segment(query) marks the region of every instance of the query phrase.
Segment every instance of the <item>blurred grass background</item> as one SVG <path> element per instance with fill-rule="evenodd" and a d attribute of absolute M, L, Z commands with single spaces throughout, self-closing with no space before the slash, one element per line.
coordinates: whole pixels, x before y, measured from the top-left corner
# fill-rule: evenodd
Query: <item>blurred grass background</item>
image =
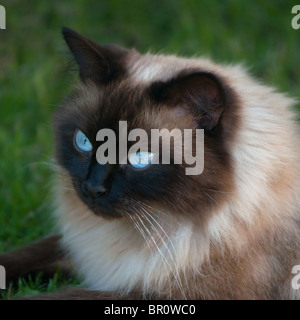
<path fill-rule="evenodd" d="M 67 26 L 102 43 L 114 43 L 128 47 L 134 47 L 142 52 L 150 51 L 186 55 L 207 55 L 219 62 L 242 62 L 251 67 L 252 74 L 265 82 L 275 86 L 281 91 L 285 91 L 296 97 L 300 97 L 300 67 L 299 63 L 300 43 L 300 30 L 293 30 L 291 26 L 291 9 L 298 1 L 274 0 L 224 0 L 220 1 L 212 0 L 92 0 L 88 1 L 78 0 L 69 1 L 63 0 L 8 0 L 0 3 L 6 7 L 7 30 L 0 30 L 0 216 L 0 252 L 17 248 L 50 232 L 52 228 L 50 190 L 51 170 L 46 163 L 51 158 L 53 137 L 51 127 L 51 114 L 61 99 L 70 89 L 70 81 L 77 75 L 66 72 L 68 56 L 64 55 L 66 51 L 61 35 L 61 26 Z M 19 284 L 19 293 L 28 290 L 50 290 L 48 285 L 43 287 L 34 282 Z M 51 290 L 60 284 L 56 277 L 50 286 Z"/>

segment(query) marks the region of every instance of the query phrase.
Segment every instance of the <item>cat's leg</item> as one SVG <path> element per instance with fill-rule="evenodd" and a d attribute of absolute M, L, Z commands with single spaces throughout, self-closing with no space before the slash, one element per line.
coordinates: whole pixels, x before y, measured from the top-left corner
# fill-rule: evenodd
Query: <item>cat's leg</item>
<path fill-rule="evenodd" d="M 51 236 L 31 244 L 22 248 L 8 253 L 0 254 L 0 265 L 4 266 L 6 270 L 6 282 L 9 283 L 21 277 L 25 277 L 31 274 L 42 272 L 45 277 L 50 277 L 60 268 L 64 274 L 66 273 L 70 273 L 70 265 L 63 250 L 60 245 L 60 236 Z"/>

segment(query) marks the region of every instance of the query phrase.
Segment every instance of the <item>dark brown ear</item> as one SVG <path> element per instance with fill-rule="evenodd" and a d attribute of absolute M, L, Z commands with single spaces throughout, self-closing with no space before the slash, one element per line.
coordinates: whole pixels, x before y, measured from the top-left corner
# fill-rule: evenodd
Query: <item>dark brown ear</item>
<path fill-rule="evenodd" d="M 105 84 L 123 75 L 126 71 L 126 59 L 130 50 L 124 49 L 114 45 L 108 45 L 102 46 L 87 38 L 68 28 L 64 27 L 62 31 L 64 38 L 76 61 L 79 66 L 80 77 L 83 82 L 89 79 L 101 84 Z"/>
<path fill-rule="evenodd" d="M 194 114 L 199 128 L 210 130 L 216 126 L 218 122 L 225 105 L 225 93 L 218 79 L 212 74 L 204 72 L 194 72 L 187 74 L 187 72 L 182 72 L 181 74 L 167 82 L 157 82 L 151 85 L 150 91 L 153 98 L 158 102 L 173 106 L 180 106 Z"/>

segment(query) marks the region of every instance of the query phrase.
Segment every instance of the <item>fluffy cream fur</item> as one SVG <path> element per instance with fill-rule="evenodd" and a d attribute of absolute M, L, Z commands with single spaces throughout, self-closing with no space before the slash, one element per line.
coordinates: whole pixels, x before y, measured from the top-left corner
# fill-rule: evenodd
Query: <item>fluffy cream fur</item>
<path fill-rule="evenodd" d="M 250 280 L 258 286 L 270 280 L 272 273 L 277 272 L 277 263 L 272 257 L 272 245 L 282 245 L 283 254 L 290 242 L 299 244 L 300 164 L 299 139 L 294 114 L 291 108 L 296 101 L 252 79 L 241 66 L 225 66 L 217 65 L 207 59 L 187 59 L 170 56 L 145 54 L 137 61 L 131 61 L 129 72 L 134 82 L 150 82 L 154 80 L 167 80 L 182 69 L 189 68 L 198 68 L 221 76 L 238 96 L 240 107 L 239 111 L 241 123 L 234 140 L 229 142 L 234 163 L 234 177 L 235 187 L 227 201 L 212 215 L 204 230 L 197 229 L 192 222 L 168 218 L 167 224 L 164 218 L 168 214 L 155 210 L 155 221 L 150 219 L 142 221 L 114 220 L 109 221 L 94 215 L 78 198 L 73 190 L 66 173 L 62 172 L 59 178 L 61 188 L 57 194 L 58 206 L 57 215 L 63 236 L 63 244 L 69 251 L 76 268 L 84 277 L 86 285 L 92 289 L 125 293 L 135 290 L 140 290 L 146 295 L 158 293 L 171 297 L 173 292 L 179 292 L 174 297 L 187 298 L 198 296 L 188 292 L 192 290 L 191 277 L 200 277 L 198 289 L 201 297 L 220 298 L 216 293 L 208 294 L 210 285 L 205 282 L 206 273 L 210 265 L 212 269 L 216 256 L 224 254 L 229 251 L 231 256 L 239 257 L 243 256 L 247 267 L 244 271 L 246 288 Z M 280 282 L 282 298 L 300 298 L 299 292 L 291 288 L 291 263 L 300 264 L 300 258 L 298 252 L 294 258 L 287 252 L 286 273 L 290 275 Z M 282 234 L 282 243 L 271 243 L 278 233 Z M 247 296 L 247 288 L 242 292 L 241 297 L 257 298 L 255 294 Z M 224 274 L 224 282 L 219 284 L 226 286 L 226 274 Z"/>

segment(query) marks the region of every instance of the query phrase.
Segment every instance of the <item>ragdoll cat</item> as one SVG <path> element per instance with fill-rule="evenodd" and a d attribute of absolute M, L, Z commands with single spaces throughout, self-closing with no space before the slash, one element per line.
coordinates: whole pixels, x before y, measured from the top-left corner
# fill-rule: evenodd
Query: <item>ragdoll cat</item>
<path fill-rule="evenodd" d="M 292 267 L 300 263 L 300 167 L 299 138 L 294 114 L 292 110 L 293 100 L 252 79 L 242 67 L 218 65 L 207 59 L 190 59 L 167 55 L 143 54 L 111 45 L 102 46 L 64 27 L 63 35 L 79 67 L 81 82 L 56 111 L 53 120 L 56 146 L 57 176 L 55 187 L 57 208 L 56 215 L 61 232 L 60 236 L 50 237 L 18 251 L 1 255 L 0 264 L 6 266 L 8 280 L 39 271 L 51 275 L 58 266 L 66 269 L 70 260 L 74 271 L 84 278 L 85 288 L 73 288 L 56 293 L 37 297 L 43 299 L 294 299 L 300 297 L 299 291 L 292 287 Z M 95 137 L 100 128 L 109 128 L 118 133 L 118 121 L 127 121 L 129 129 L 141 128 L 147 131 L 154 128 L 204 129 L 204 169 L 201 175 L 186 175 L 184 170 L 187 164 L 157 164 L 138 168 L 129 163 L 100 165 L 96 158 L 96 151 L 100 144 Z"/>

